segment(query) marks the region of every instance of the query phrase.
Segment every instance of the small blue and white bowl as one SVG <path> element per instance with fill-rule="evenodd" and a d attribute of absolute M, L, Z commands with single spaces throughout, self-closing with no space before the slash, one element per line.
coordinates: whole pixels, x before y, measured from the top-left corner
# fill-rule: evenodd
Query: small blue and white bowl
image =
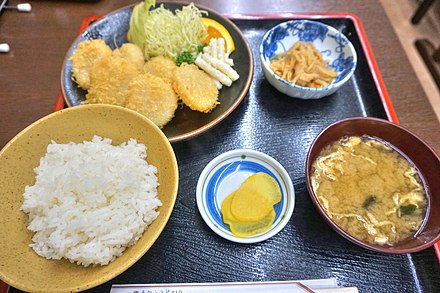
<path fill-rule="evenodd" d="M 246 149 L 239 149 L 224 153 L 214 159 L 205 167 L 200 176 L 198 181 L 196 193 L 196 199 L 198 208 L 202 217 L 208 226 L 216 233 L 220 236 L 231 241 L 242 243 L 256 243 L 267 239 L 273 236 L 283 229 L 290 219 L 294 210 L 295 196 L 293 184 L 287 172 L 280 163 L 271 157 L 263 153 L 257 151 Z M 222 219 L 221 206 L 224 199 L 230 194 L 241 186 L 245 179 L 258 172 L 265 172 L 274 178 L 277 182 L 280 188 L 282 197 L 280 202 L 274 205 L 276 216 L 273 224 L 267 231 L 247 237 L 236 237 L 230 230 L 229 225 L 225 224 Z"/>
<path fill-rule="evenodd" d="M 332 94 L 351 78 L 355 70 L 357 61 L 357 56 L 353 46 L 346 36 L 336 29 L 320 22 L 305 20 L 292 20 L 280 24 L 269 30 L 263 37 L 260 47 L 260 58 L 262 69 L 269 83 L 279 91 L 289 96 L 304 99 L 318 99 Z M 280 77 L 273 72 L 270 67 L 270 59 L 277 54 L 288 50 L 298 41 L 311 42 L 322 55 L 324 60 L 328 61 L 329 66 L 335 68 L 337 75 L 335 79 L 326 87 L 320 88 L 312 88 L 296 85 L 285 80 Z"/>

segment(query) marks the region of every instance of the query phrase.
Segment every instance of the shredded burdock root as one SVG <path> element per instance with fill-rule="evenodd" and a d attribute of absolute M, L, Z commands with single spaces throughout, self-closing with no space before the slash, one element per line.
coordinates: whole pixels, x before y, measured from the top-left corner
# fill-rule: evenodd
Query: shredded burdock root
<path fill-rule="evenodd" d="M 319 88 L 328 86 L 337 75 L 335 69 L 329 66 L 322 57 L 319 51 L 314 47 L 312 43 L 302 42 L 298 41 L 287 51 L 277 55 L 271 59 L 270 67 L 277 75 L 286 80 L 297 85 L 306 87 Z"/>

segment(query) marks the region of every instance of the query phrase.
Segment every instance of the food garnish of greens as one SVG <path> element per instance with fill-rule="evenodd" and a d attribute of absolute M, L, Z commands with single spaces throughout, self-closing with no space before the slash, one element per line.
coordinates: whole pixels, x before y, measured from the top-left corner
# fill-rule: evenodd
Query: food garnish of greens
<path fill-rule="evenodd" d="M 370 196 L 365 200 L 363 204 L 363 208 L 367 209 L 372 205 L 375 203 L 376 203 L 376 196 L 372 195 L 373 196 Z"/>
<path fill-rule="evenodd" d="M 413 204 L 408 204 L 410 205 L 401 206 L 400 209 L 400 215 L 403 216 L 408 215 L 412 215 L 415 211 L 417 208 L 417 206 Z"/>
<path fill-rule="evenodd" d="M 177 66 L 179 66 L 183 64 L 183 63 L 192 64 L 195 62 L 195 58 L 191 52 L 187 51 L 185 51 L 178 55 L 175 62 Z M 205 45 L 199 45 L 197 49 L 198 53 L 202 52 Z"/>
<path fill-rule="evenodd" d="M 165 8 L 163 4 L 156 8 L 152 8 L 156 5 L 156 0 L 147 0 L 135 6 L 130 21 L 130 26 L 128 34 L 129 41 L 139 46 L 143 51 L 147 60 L 152 57 L 161 55 L 169 57 L 175 60 L 182 53 L 186 51 L 195 57 L 198 53 L 199 44 L 202 45 L 207 36 L 207 32 L 202 21 L 202 15 L 207 13 L 198 9 L 194 4 L 184 5 L 181 10 L 177 9 L 174 13 Z"/>
<path fill-rule="evenodd" d="M 186 51 L 183 51 L 176 59 L 176 65 L 179 66 L 183 64 L 181 63 L 193 64 L 194 62 L 194 57 L 190 52 Z"/>

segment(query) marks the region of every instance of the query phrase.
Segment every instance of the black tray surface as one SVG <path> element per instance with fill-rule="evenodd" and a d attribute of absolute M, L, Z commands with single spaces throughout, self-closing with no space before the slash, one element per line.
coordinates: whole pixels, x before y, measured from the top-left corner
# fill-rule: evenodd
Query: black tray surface
<path fill-rule="evenodd" d="M 386 114 L 356 31 L 354 22 L 349 18 L 323 18 L 318 20 L 333 26 L 344 33 L 354 45 L 358 55 L 358 66 L 352 79 L 333 95 L 319 100 L 303 100 L 291 98 L 276 91 L 266 80 L 261 70 L 259 58 L 259 44 L 265 32 L 286 19 L 234 20 L 250 43 L 255 58 L 255 70 L 252 85 L 246 98 L 233 113 L 213 129 L 191 140 L 174 143 L 173 147 L 178 160 L 180 181 L 177 201 L 170 219 L 162 234 L 151 248 L 136 264 L 114 279 L 88 291 L 93 292 L 108 292 L 112 284 L 222 282 L 240 282 L 336 278 L 340 286 L 355 286 L 362 292 L 434 292 L 440 288 L 440 271 L 433 248 L 412 254 L 395 255 L 378 253 L 356 246 L 332 230 L 315 210 L 306 188 L 305 177 L 305 161 L 307 152 L 315 136 L 331 123 L 344 118 L 358 116 L 370 116 L 387 119 Z M 292 179 L 296 194 L 295 210 L 290 221 L 282 231 L 266 241 L 254 244 L 237 244 L 224 239 L 213 232 L 204 222 L 197 208 L 195 196 L 198 177 L 210 160 L 224 152 L 241 148 L 251 149 L 263 152 L 275 158 L 285 167 Z"/>

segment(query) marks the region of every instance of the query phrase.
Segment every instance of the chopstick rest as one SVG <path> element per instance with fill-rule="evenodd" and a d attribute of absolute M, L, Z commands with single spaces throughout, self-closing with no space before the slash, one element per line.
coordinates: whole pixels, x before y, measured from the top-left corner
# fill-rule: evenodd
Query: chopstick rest
<path fill-rule="evenodd" d="M 15 9 L 20 12 L 31 12 L 32 8 L 30 3 L 20 3 L 22 4 L 12 5 L 7 5 L 3 7 L 6 9 Z"/>
<path fill-rule="evenodd" d="M 1 3 L 0 4 L 0 13 L 3 9 L 16 10 L 20 12 L 30 12 L 32 11 L 32 7 L 30 3 L 23 3 L 15 5 L 5 5 L 7 2 L 7 0 L 5 0 Z M 10 47 L 9 44 L 5 43 L 0 43 L 0 53 L 7 53 L 10 51 Z"/>
<path fill-rule="evenodd" d="M 0 46 L 0 53 L 8 53 L 10 50 L 10 46 L 6 43 L 1 43 Z"/>

